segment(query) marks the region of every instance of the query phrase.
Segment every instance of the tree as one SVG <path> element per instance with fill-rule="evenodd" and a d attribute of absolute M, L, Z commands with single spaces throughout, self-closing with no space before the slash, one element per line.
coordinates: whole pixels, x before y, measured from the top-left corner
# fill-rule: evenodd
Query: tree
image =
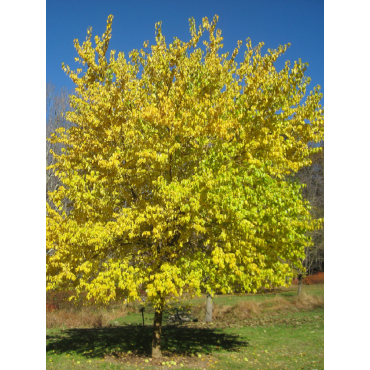
<path fill-rule="evenodd" d="M 205 321 L 208 322 L 212 322 L 212 318 L 213 304 L 212 299 L 213 299 L 211 294 L 209 293 L 207 293 L 206 302 L 206 308 Z"/>
<path fill-rule="evenodd" d="M 74 72 L 64 65 L 64 70 L 76 85 L 75 94 L 71 98 L 72 111 L 67 113 L 66 118 L 76 125 L 67 131 L 60 127 L 53 136 L 50 143 L 63 143 L 66 147 L 61 155 L 53 153 L 56 162 L 51 167 L 64 185 L 48 195 L 55 205 L 61 208 L 61 199 L 68 198 L 73 206 L 69 213 L 56 211 L 47 204 L 47 248 L 55 248 L 55 254 L 47 257 L 47 289 L 74 289 L 76 298 L 82 292 L 87 292 L 86 298 L 105 303 L 123 294 L 129 300 L 140 300 L 139 290 L 144 289 L 155 308 L 152 357 L 160 357 L 162 314 L 166 305 L 186 292 L 195 295 L 202 291 L 230 293 L 237 285 L 248 291 L 255 291 L 262 286 L 284 286 L 286 276 L 292 274 L 292 266 L 302 267 L 304 248 L 311 242 L 307 232 L 320 227 L 320 220 L 312 221 L 309 204 L 302 197 L 300 185 L 285 181 L 285 177 L 310 163 L 310 154 L 319 150 L 308 146 L 308 142 L 320 142 L 323 137 L 323 111 L 319 103 L 322 96 L 316 87 L 302 105 L 309 79 L 304 76 L 306 65 L 298 61 L 291 70 L 288 62 L 279 73 L 274 67 L 275 60 L 286 51 L 288 44 L 261 56 L 262 43 L 253 49 L 249 38 L 244 60 L 239 66 L 234 60 L 241 46 L 241 40 L 229 60 L 227 54 L 217 54 L 222 47 L 221 30 L 215 32 L 218 16 L 210 24 L 205 17 L 197 33 L 194 20 L 190 20 L 191 40 L 186 43 L 176 39 L 167 47 L 160 23 L 156 23 L 156 43 L 148 52 L 148 42 L 144 42 L 144 49 L 131 51 L 128 62 L 123 53 L 110 52 L 110 60 L 106 59 L 113 17 L 109 16 L 103 38 L 95 37 L 96 48 L 91 45 L 92 30 L 88 28 L 86 41 L 81 45 L 75 39 L 75 45 L 82 68 Z M 206 52 L 196 47 L 204 30 L 209 31 L 209 42 L 204 41 Z"/>

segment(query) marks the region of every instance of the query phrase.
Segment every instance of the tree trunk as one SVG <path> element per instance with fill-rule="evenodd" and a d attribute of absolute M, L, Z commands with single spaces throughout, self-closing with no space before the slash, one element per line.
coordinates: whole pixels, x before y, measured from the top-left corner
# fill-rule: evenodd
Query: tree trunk
<path fill-rule="evenodd" d="M 205 321 L 208 322 L 212 322 L 212 298 L 210 294 L 211 293 L 207 293 L 206 304 L 206 310 Z"/>
<path fill-rule="evenodd" d="M 154 321 L 153 329 L 152 350 L 152 358 L 158 358 L 162 357 L 161 348 L 161 335 L 162 323 L 163 307 L 160 307 L 160 311 L 155 310 Z"/>
<path fill-rule="evenodd" d="M 297 295 L 299 296 L 301 294 L 302 290 L 302 276 L 304 275 L 300 274 L 298 276 L 298 291 Z"/>

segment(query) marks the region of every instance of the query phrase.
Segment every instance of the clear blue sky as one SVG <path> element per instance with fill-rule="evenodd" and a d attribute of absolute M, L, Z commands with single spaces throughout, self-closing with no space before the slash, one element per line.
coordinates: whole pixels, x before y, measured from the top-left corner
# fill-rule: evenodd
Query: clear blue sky
<path fill-rule="evenodd" d="M 241 62 L 245 49 L 245 39 L 250 36 L 253 45 L 264 42 L 263 54 L 267 53 L 267 48 L 276 48 L 281 44 L 291 43 L 291 47 L 276 65 L 278 70 L 282 68 L 285 60 L 293 62 L 299 58 L 309 64 L 306 75 L 311 77 L 310 91 L 315 85 L 320 85 L 324 93 L 324 0 L 279 0 L 228 0 L 196 0 L 178 1 L 158 0 L 154 1 L 96 0 L 46 0 L 46 81 L 54 84 L 58 87 L 66 86 L 71 91 L 75 86 L 60 68 L 63 61 L 74 71 L 79 66 L 73 60 L 77 55 L 72 42 L 76 38 L 82 43 L 86 38 L 87 27 L 93 27 L 93 38 L 96 34 L 101 36 L 105 29 L 107 17 L 110 13 L 114 16 L 110 49 L 124 52 L 127 57 L 130 50 L 142 48 L 143 42 L 148 39 L 153 46 L 155 38 L 155 23 L 162 20 L 162 29 L 167 43 L 172 42 L 174 35 L 185 42 L 190 38 L 188 18 L 195 17 L 197 28 L 206 15 L 210 21 L 216 13 L 219 17 L 218 27 L 222 30 L 224 47 L 222 52 L 232 52 L 239 39 L 244 42 L 236 61 Z M 207 39 L 207 32 L 200 40 Z"/>

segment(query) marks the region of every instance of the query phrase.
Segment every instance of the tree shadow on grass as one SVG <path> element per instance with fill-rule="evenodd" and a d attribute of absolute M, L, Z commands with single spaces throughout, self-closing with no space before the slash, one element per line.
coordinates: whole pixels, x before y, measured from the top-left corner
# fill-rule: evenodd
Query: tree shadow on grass
<path fill-rule="evenodd" d="M 152 332 L 152 326 L 129 325 L 129 326 L 83 329 L 78 328 L 72 329 L 67 329 L 61 332 L 47 335 L 47 352 L 53 351 L 60 354 L 73 352 L 89 358 L 103 357 L 110 354 L 118 356 L 119 353 L 131 353 L 141 356 L 150 356 L 151 352 Z M 162 352 L 173 355 L 181 355 L 190 356 L 198 352 L 208 354 L 216 350 L 236 351 L 242 347 L 248 346 L 248 342 L 239 338 L 239 336 L 225 333 L 221 329 L 201 328 L 195 328 L 183 326 L 168 325 L 162 328 Z"/>

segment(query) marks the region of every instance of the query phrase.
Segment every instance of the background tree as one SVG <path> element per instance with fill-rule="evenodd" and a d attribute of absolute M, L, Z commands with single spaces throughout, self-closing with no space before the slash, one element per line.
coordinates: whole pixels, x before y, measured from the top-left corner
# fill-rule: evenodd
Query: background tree
<path fill-rule="evenodd" d="M 321 151 L 312 155 L 312 164 L 298 171 L 297 176 L 300 182 L 306 186 L 302 188 L 303 197 L 310 202 L 311 208 L 311 213 L 314 219 L 324 218 L 324 144 L 319 145 L 323 148 Z M 306 248 L 305 254 L 306 256 L 303 264 L 306 270 L 307 274 L 312 274 L 318 272 L 324 271 L 324 227 L 311 232 L 313 246 Z"/>
<path fill-rule="evenodd" d="M 53 133 L 59 128 L 67 128 L 71 127 L 71 123 L 65 120 L 64 114 L 71 109 L 69 102 L 69 94 L 66 88 L 57 89 L 50 81 L 46 86 L 46 138 L 50 138 L 51 133 Z M 50 168 L 46 170 L 46 200 L 50 206 L 54 205 L 49 201 L 49 197 L 48 193 L 56 190 L 61 183 L 60 179 L 55 175 L 53 169 Z M 60 155 L 63 144 L 61 143 L 52 143 L 46 139 L 46 168 L 56 163 L 51 151 Z"/>
<path fill-rule="evenodd" d="M 304 199 L 310 202 L 311 208 L 311 214 L 314 219 L 319 219 L 324 217 L 324 144 L 320 142 L 321 151 L 311 155 L 312 163 L 311 165 L 301 169 L 295 174 L 294 179 L 304 185 L 302 192 Z M 309 275 L 324 270 L 324 229 L 323 227 L 310 232 L 310 236 L 312 237 L 312 245 L 305 247 L 305 256 L 303 261 L 303 265 L 306 271 L 298 269 L 298 295 L 300 295 L 302 291 L 303 276 L 305 271 Z"/>
<path fill-rule="evenodd" d="M 106 303 L 123 293 L 130 300 L 140 300 L 139 290 L 146 290 L 147 300 L 155 306 L 152 356 L 161 357 L 160 342 L 163 310 L 167 303 L 186 292 L 195 295 L 204 292 L 232 292 L 236 285 L 255 293 L 260 286 L 285 285 L 285 276 L 292 274 L 292 265 L 303 268 L 304 248 L 312 242 L 306 233 L 320 227 L 320 220 L 312 220 L 309 204 L 302 197 L 300 185 L 285 181 L 286 176 L 311 163 L 310 155 L 319 150 L 308 146 L 308 142 L 320 142 L 323 138 L 323 111 L 319 103 L 322 96 L 316 87 L 302 104 L 309 78 L 304 77 L 306 66 L 298 60 L 291 69 L 288 61 L 280 73 L 273 67 L 276 60 L 289 46 L 282 46 L 261 56 L 262 43 L 253 49 L 249 38 L 243 62 L 238 66 L 234 59 L 241 47 L 241 40 L 229 60 L 227 54 L 217 54 L 222 47 L 221 31 L 216 29 L 217 15 L 211 25 L 205 17 L 197 33 L 194 20 L 190 20 L 191 40 L 186 43 L 176 39 L 167 47 L 160 23 L 156 25 L 156 43 L 148 53 L 148 43 L 144 42 L 144 50 L 132 50 L 127 61 L 123 53 L 110 52 L 110 60 L 106 58 L 111 33 L 112 15 L 102 38 L 95 36 L 95 48 L 91 44 L 92 29 L 81 47 L 76 39 L 75 46 L 84 70 L 71 71 L 67 65 L 63 68 L 76 85 L 75 95 L 70 98 L 74 111 L 67 113 L 67 119 L 76 124 L 67 131 L 60 127 L 50 142 L 65 144 L 61 155 L 54 153 L 55 162 L 52 166 L 63 185 L 49 195 L 58 212 L 47 204 L 47 248 L 55 248 L 55 254 L 47 257 L 47 289 L 74 289 L 77 297 L 83 290 L 87 292 L 86 298 Z M 196 46 L 205 29 L 210 33 L 205 53 Z M 61 201 L 67 197 L 73 206 L 69 213 L 63 211 Z"/>

